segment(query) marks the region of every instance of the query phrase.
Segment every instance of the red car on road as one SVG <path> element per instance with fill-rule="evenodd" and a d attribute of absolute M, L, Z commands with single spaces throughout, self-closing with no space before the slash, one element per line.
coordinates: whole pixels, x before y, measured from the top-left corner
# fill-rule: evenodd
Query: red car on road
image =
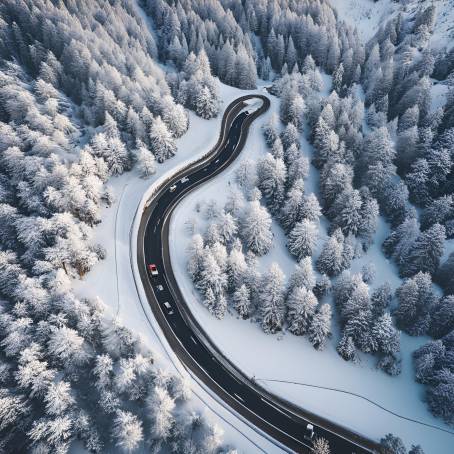
<path fill-rule="evenodd" d="M 154 264 L 149 264 L 148 266 L 148 270 L 151 276 L 157 276 L 159 274 L 158 271 L 157 266 Z"/>

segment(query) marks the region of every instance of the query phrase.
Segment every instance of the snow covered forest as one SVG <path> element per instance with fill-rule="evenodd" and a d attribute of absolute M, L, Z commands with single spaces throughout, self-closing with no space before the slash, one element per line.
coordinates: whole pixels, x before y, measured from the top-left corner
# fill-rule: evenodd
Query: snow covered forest
<path fill-rule="evenodd" d="M 132 452 L 145 447 L 155 453 L 164 447 L 173 452 L 213 452 L 223 443 L 220 428 L 184 407 L 192 392 L 188 384 L 155 364 L 154 354 L 145 347 L 138 336 L 105 313 L 105 304 L 98 299 L 79 299 L 72 291 L 72 280 L 83 278 L 108 252 L 92 241 L 93 229 L 101 222 L 100 208 L 112 204 L 114 196 L 109 180 L 136 165 L 144 177 L 155 172 L 157 164 L 173 156 L 176 150 L 174 141 L 188 130 L 188 115 L 180 100 L 175 97 L 158 60 L 158 40 L 142 17 L 143 13 L 133 1 L 78 1 L 58 2 L 27 0 L 6 0 L 0 4 L 0 321 L 0 452 L 67 452 L 76 440 L 89 452 Z M 211 75 L 207 58 L 201 53 L 189 53 L 184 66 L 187 87 L 192 97 L 187 96 L 184 103 L 206 119 L 218 114 L 217 82 Z"/>
<path fill-rule="evenodd" d="M 431 340 L 413 353 L 416 380 L 426 386 L 426 403 L 433 414 L 454 426 L 454 46 L 433 50 L 431 44 L 437 10 L 430 5 L 394 16 L 365 44 L 354 28 L 341 20 L 326 0 L 64 0 L 1 0 L 0 13 L 0 452 L 66 453 L 76 442 L 90 452 L 133 452 L 139 450 L 194 453 L 236 452 L 223 444 L 221 428 L 189 408 L 190 385 L 157 365 L 155 356 L 138 336 L 105 311 L 105 301 L 76 297 L 72 286 L 110 253 L 93 240 L 93 233 L 102 220 L 101 209 L 115 202 L 112 179 L 135 167 L 144 178 L 159 172 L 159 165 L 176 155 L 176 142 L 190 127 L 188 109 L 203 119 L 215 118 L 221 110 L 220 83 L 253 90 L 260 78 L 280 100 L 280 113 L 262 130 L 268 147 L 260 161 L 243 160 L 224 207 L 208 200 L 185 226 L 192 236 L 188 249 L 188 271 L 209 311 L 221 320 L 229 309 L 257 322 L 267 334 L 284 330 L 307 338 L 316 349 L 324 349 L 336 323 L 343 332 L 336 349 L 344 360 L 356 362 L 364 353 L 377 356 L 377 366 L 390 376 L 400 373 L 400 331 L 413 336 L 431 336 Z M 368 252 L 382 217 L 391 230 L 381 248 L 398 268 L 402 282 L 396 290 L 387 282 L 372 288 L 382 271 L 371 262 L 359 274 L 349 270 L 352 260 Z M 262 273 L 259 262 L 275 245 L 270 223 L 279 222 L 295 262 L 293 274 L 286 276 L 277 262 Z M 384 452 L 406 452 L 399 439 L 389 436 L 383 440 Z M 433 87 L 443 87 L 444 103 L 433 106 Z M 320 176 L 315 186 L 308 184 L 311 168 Z M 422 453 L 416 445 L 409 452 Z M 321 442 L 319 453 L 328 452 Z"/>

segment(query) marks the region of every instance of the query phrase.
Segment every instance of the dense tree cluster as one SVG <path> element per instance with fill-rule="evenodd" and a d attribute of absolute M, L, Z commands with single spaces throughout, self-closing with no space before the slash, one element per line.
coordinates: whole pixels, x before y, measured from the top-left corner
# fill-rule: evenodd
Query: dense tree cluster
<path fill-rule="evenodd" d="M 173 2 L 162 0 L 144 0 L 143 3 L 157 27 L 159 39 L 159 53 L 162 59 L 172 61 L 180 70 L 189 53 L 207 52 L 213 72 L 222 82 L 242 88 L 255 88 L 257 74 L 264 79 L 269 79 L 271 74 L 291 73 L 301 68 L 307 55 L 312 55 L 316 63 L 330 73 L 336 71 L 339 86 L 348 85 L 359 78 L 361 66 L 365 58 L 364 49 L 355 31 L 342 22 L 338 21 L 332 7 L 324 0 L 295 2 L 284 0 L 266 2 L 251 0 L 244 2 L 238 0 L 204 1 L 200 0 L 194 1 L 180 0 Z"/>
<path fill-rule="evenodd" d="M 357 349 L 366 352 L 373 352 L 379 354 L 378 366 L 391 375 L 396 375 L 400 373 L 400 360 L 399 356 L 400 346 L 400 335 L 394 326 L 389 311 L 389 305 L 392 294 L 388 285 L 384 284 L 373 291 L 372 295 L 369 294 L 369 289 L 361 274 L 352 275 L 349 271 L 344 271 L 334 285 L 334 300 L 341 318 L 342 336 L 337 347 L 338 353 L 346 360 L 357 360 Z"/>
<path fill-rule="evenodd" d="M 289 331 L 296 335 L 306 335 L 315 348 L 322 349 L 331 333 L 331 307 L 327 304 L 319 304 L 314 292 L 322 296 L 327 283 L 317 282 L 310 257 L 306 256 L 297 265 L 287 285 L 282 271 L 276 263 L 271 264 L 268 270 L 262 273 L 258 269 L 258 257 L 267 253 L 272 243 L 271 218 L 265 207 L 261 205 L 259 200 L 245 201 L 243 195 L 234 188 L 223 210 L 219 210 L 215 202 L 208 202 L 205 211 L 205 215 L 209 222 L 203 237 L 198 233 L 193 236 L 187 250 L 188 256 L 187 269 L 196 287 L 202 294 L 204 303 L 210 312 L 219 319 L 223 318 L 230 304 L 243 319 L 254 317 L 266 333 L 275 333 L 287 327 Z M 240 176 L 244 176 L 246 166 L 241 166 L 238 172 Z"/>
<path fill-rule="evenodd" d="M 430 342 L 416 350 L 413 355 L 417 381 L 427 385 L 426 399 L 430 409 L 435 416 L 443 418 L 447 423 L 452 425 L 454 422 L 454 367 L 452 359 L 454 352 L 454 332 L 452 329 L 451 332 L 440 339 Z M 452 297 L 449 297 L 451 301 L 445 301 L 444 305 L 452 304 Z"/>
<path fill-rule="evenodd" d="M 454 214 L 452 203 L 453 173 L 453 158 L 452 151 L 454 143 L 453 124 L 453 98 L 451 89 L 444 106 L 434 111 L 430 110 L 431 100 L 431 75 L 439 73 L 432 50 L 428 45 L 435 18 L 435 8 L 430 6 L 411 15 L 399 16 L 384 25 L 367 46 L 369 51 L 362 77 L 366 92 L 366 103 L 369 107 L 368 123 L 381 132 L 382 140 L 377 142 L 378 136 L 371 145 L 372 154 L 377 154 L 377 147 L 381 148 L 379 161 L 370 163 L 371 152 L 365 149 L 368 162 L 367 179 L 373 183 L 368 187 L 379 201 L 384 211 L 395 227 L 415 215 L 406 202 L 408 194 L 412 202 L 423 208 L 421 219 L 421 230 L 427 230 L 435 224 L 443 226 L 447 237 L 451 239 Z M 401 210 L 401 215 L 392 214 L 389 209 L 390 202 Z M 395 143 L 395 147 L 391 147 L 391 138 Z M 396 179 L 396 172 L 403 180 Z M 400 187 L 400 196 L 396 191 Z"/>
<path fill-rule="evenodd" d="M 182 106 L 175 103 L 163 72 L 157 64 L 157 46 L 152 35 L 132 2 L 112 5 L 105 0 L 99 0 L 86 5 L 74 2 L 68 5 L 26 1 L 21 2 L 7 1 L 2 3 L 0 12 L 4 25 L 1 30 L 1 41 L 11 43 L 3 51 L 3 58 L 18 60 L 29 76 L 36 81 L 36 95 L 44 105 L 42 111 L 33 113 L 32 123 L 46 129 L 49 125 L 42 115 L 55 117 L 60 130 L 72 127 L 64 122 L 60 111 L 65 105 L 64 101 L 59 103 L 57 93 L 61 92 L 77 104 L 76 113 L 82 121 L 91 126 L 106 126 L 105 137 L 99 137 L 99 146 L 104 149 L 99 152 L 109 163 L 113 173 L 120 173 L 128 167 L 129 154 L 143 143 L 161 162 L 174 154 L 175 150 L 174 138 L 182 135 L 188 129 L 188 117 Z M 1 113 L 8 116 L 9 121 L 22 121 L 32 99 L 22 96 L 18 105 L 10 101 L 16 97 L 14 90 L 5 88 L 1 98 L 6 109 Z M 148 156 L 140 152 L 136 157 L 147 160 Z"/>
<path fill-rule="evenodd" d="M 380 441 L 379 454 L 424 454 L 424 452 L 420 445 L 412 445 L 410 450 L 408 452 L 401 438 L 390 433 L 383 437 Z"/>
<path fill-rule="evenodd" d="M 102 452 L 115 444 L 121 451 L 130 452 L 149 443 L 153 446 L 176 446 L 183 452 L 187 443 L 192 442 L 193 430 L 191 419 L 177 411 L 175 404 L 189 398 L 187 385 L 177 377 L 163 374 L 161 370 L 155 367 L 153 357 L 133 334 L 115 320 L 106 319 L 101 300 L 80 300 L 71 292 L 70 281 L 63 268 L 55 270 L 50 267 L 38 277 L 26 274 L 28 269 L 13 251 L 1 251 L 0 256 L 0 293 L 2 297 L 0 321 L 1 332 L 0 345 L 2 349 L 0 394 L 1 406 L 0 418 L 1 448 L 11 452 L 33 449 L 67 452 L 73 441 L 80 440 L 89 452 Z M 200 430 L 202 441 L 207 430 L 206 423 Z M 147 407 L 142 404 L 149 401 L 153 403 Z"/>
<path fill-rule="evenodd" d="M 222 440 L 219 428 L 186 411 L 181 405 L 191 396 L 188 384 L 156 367 L 152 353 L 117 320 L 110 320 L 104 312 L 104 304 L 96 299 L 80 299 L 71 291 L 72 279 L 84 276 L 106 253 L 103 247 L 92 242 L 92 228 L 101 221 L 100 208 L 113 202 L 114 193 L 106 183 L 110 177 L 125 172 L 136 162 L 142 177 L 155 173 L 155 164 L 171 157 L 176 152 L 175 139 L 188 129 L 188 116 L 183 107 L 175 102 L 162 70 L 156 63 L 157 49 L 153 36 L 133 2 L 79 2 L 7 1 L 0 4 L 0 230 L 0 452 L 67 452 L 76 441 L 90 452 L 153 450 L 173 450 L 177 452 L 210 451 L 219 448 Z"/>

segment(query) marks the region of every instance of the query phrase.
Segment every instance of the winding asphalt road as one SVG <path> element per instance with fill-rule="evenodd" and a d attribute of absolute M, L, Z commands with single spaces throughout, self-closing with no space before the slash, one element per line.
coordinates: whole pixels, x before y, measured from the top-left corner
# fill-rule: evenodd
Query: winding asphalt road
<path fill-rule="evenodd" d="M 220 135 L 217 143 L 207 157 L 203 158 L 166 181 L 147 203 L 142 215 L 138 233 L 137 258 L 140 275 L 149 304 L 155 317 L 174 352 L 186 368 L 223 400 L 229 408 L 244 418 L 255 430 L 259 429 L 291 452 L 310 452 L 311 442 L 304 437 L 306 427 L 309 422 L 314 425 L 315 436 L 323 437 L 328 440 L 333 454 L 370 453 L 377 449 L 377 445 L 370 440 L 298 407 L 287 401 L 268 392 L 234 366 L 217 348 L 207 336 L 187 306 L 172 271 L 169 250 L 169 227 L 171 215 L 180 200 L 203 183 L 221 172 L 237 157 L 244 145 L 250 124 L 270 107 L 269 99 L 262 95 L 248 95 L 237 99 L 228 106 L 223 116 Z M 160 275 L 152 277 L 147 273 L 147 264 L 156 263 Z M 245 101 L 254 99 L 261 100 L 261 106 L 248 106 Z M 171 308 L 164 306 L 167 301 Z"/>

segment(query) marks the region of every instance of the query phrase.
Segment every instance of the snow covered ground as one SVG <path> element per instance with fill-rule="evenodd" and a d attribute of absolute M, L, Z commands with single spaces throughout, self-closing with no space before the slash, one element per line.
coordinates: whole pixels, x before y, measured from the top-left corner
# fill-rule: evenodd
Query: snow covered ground
<path fill-rule="evenodd" d="M 204 120 L 190 112 L 190 129 L 181 139 L 177 140 L 178 150 L 176 156 L 157 166 L 157 173 L 148 179 L 141 179 L 135 169 L 109 181 L 117 198 L 112 207 L 102 209 L 102 222 L 95 230 L 94 241 L 103 245 L 107 251 L 107 259 L 98 263 L 82 280 L 75 280 L 73 284 L 76 294 L 82 297 L 100 297 L 107 306 L 107 311 L 113 318 L 118 316 L 123 324 L 142 337 L 145 344 L 159 357 L 158 362 L 161 367 L 173 373 L 181 372 L 185 373 L 180 364 L 169 348 L 145 300 L 142 306 L 131 270 L 130 253 L 130 236 L 135 212 L 148 188 L 167 172 L 172 172 L 176 166 L 197 158 L 208 152 L 217 141 L 222 115 L 212 120 Z M 206 414 L 225 429 L 225 443 L 233 445 L 241 452 L 263 452 L 270 453 L 281 452 L 281 449 L 257 433 L 245 423 L 236 418 L 201 387 L 193 381 L 194 398 L 191 402 L 195 409 Z M 238 97 L 244 95 L 244 91 L 222 84 L 221 93 L 223 102 L 221 114 L 229 103 Z"/>
<path fill-rule="evenodd" d="M 379 0 L 375 2 L 372 0 L 329 0 L 330 4 L 338 13 L 340 19 L 357 28 L 359 35 L 363 42 L 367 42 L 375 33 L 381 24 L 398 8 L 398 4 L 390 0 Z"/>
<path fill-rule="evenodd" d="M 267 151 L 260 127 L 278 107 L 278 100 L 272 96 L 272 105 L 270 111 L 256 121 L 250 131 L 247 143 L 240 157 L 223 173 L 191 194 L 180 203 L 172 218 L 170 236 L 171 258 L 176 277 L 191 309 L 208 334 L 225 355 L 247 374 L 255 377 L 270 390 L 307 409 L 377 440 L 389 432 L 399 434 L 406 444 L 420 443 L 427 453 L 446 454 L 451 453 L 454 442 L 454 431 L 430 415 L 422 399 L 423 387 L 415 383 L 410 353 L 426 342 L 427 338 L 413 338 L 403 334 L 401 339 L 403 356 L 402 373 L 399 377 L 390 377 L 375 368 L 376 359 L 370 355 L 362 355 L 360 365 L 348 363 L 339 357 L 334 348 L 338 339 L 337 322 L 333 320 L 334 335 L 325 351 L 317 352 L 306 339 L 287 334 L 274 336 L 264 334 L 257 324 L 241 320 L 234 314 L 228 314 L 222 321 L 217 320 L 205 309 L 186 271 L 186 256 L 184 252 L 190 237 L 185 228 L 185 221 L 190 218 L 198 219 L 197 231 L 204 231 L 204 221 L 194 212 L 196 203 L 216 199 L 219 207 L 223 206 L 228 194 L 229 182 L 234 181 L 234 173 L 241 161 L 247 158 L 255 160 Z M 377 277 L 372 286 L 377 286 L 388 280 L 394 289 L 400 284 L 394 264 L 388 261 L 381 252 L 380 245 L 388 233 L 387 225 L 381 218 L 373 246 L 366 255 L 353 261 L 352 272 L 359 272 L 365 263 L 373 262 L 377 270 Z M 274 246 L 270 253 L 259 260 L 263 271 L 273 262 L 277 262 L 287 276 L 292 272 L 295 262 L 284 247 L 285 238 L 279 226 L 273 221 L 272 229 L 275 236 Z M 306 183 L 306 191 L 311 192 L 316 189 L 318 174 L 313 167 Z M 311 152 L 308 143 L 303 141 L 303 153 Z M 312 385 L 338 389 L 336 391 L 311 387 Z M 409 421 L 404 418 L 416 419 L 421 423 Z M 322 220 L 321 237 L 325 235 Z M 280 380 L 294 383 L 284 383 L 272 380 Z"/>
<path fill-rule="evenodd" d="M 398 2 L 391 0 L 328 0 L 333 8 L 338 12 L 339 18 L 357 28 L 359 35 L 364 42 L 367 42 L 375 33 L 379 29 L 380 25 L 385 24 L 392 16 L 400 11 L 407 13 L 411 13 L 420 8 L 426 8 L 433 4 L 437 7 L 437 18 L 434 27 L 434 33 L 431 39 L 431 47 L 437 50 L 445 48 L 450 49 L 454 42 L 454 0 L 409 0 Z"/>

